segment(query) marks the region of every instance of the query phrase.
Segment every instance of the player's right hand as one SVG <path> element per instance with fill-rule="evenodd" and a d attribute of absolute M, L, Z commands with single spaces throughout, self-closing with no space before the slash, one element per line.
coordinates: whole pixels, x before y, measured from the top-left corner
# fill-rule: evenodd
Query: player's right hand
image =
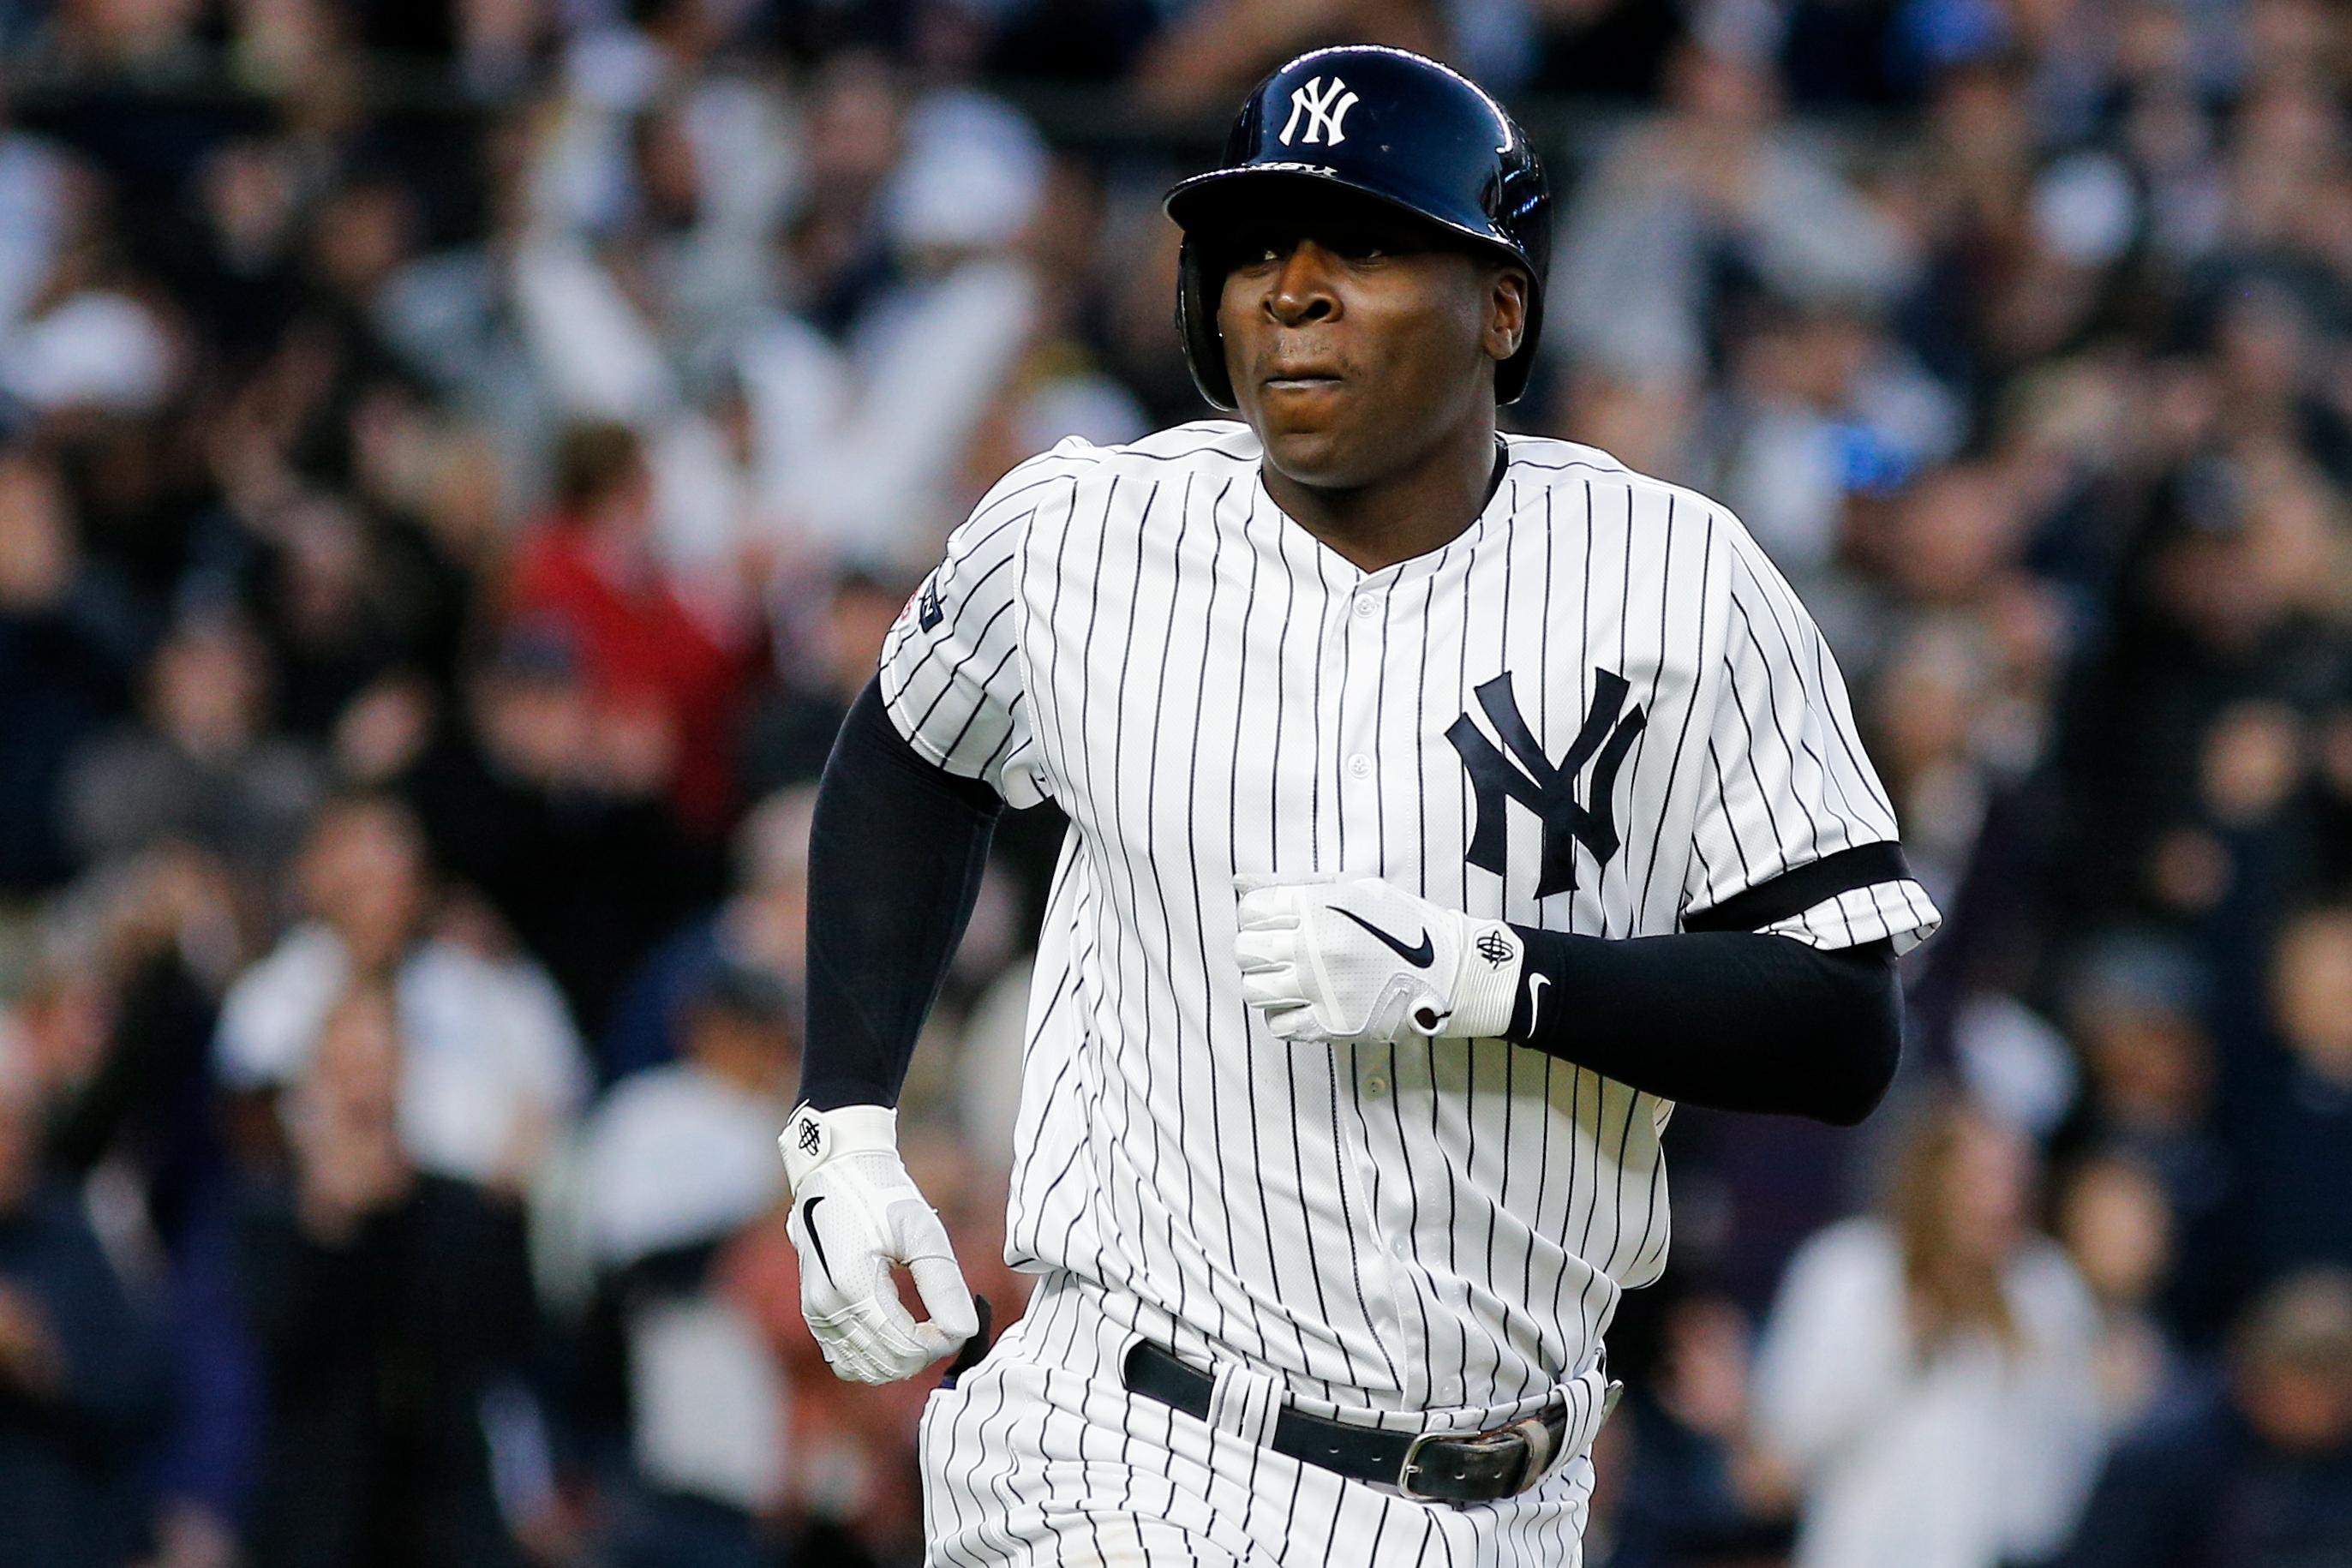
<path fill-rule="evenodd" d="M 803 1315 L 829 1365 L 844 1379 L 878 1384 L 909 1377 L 979 1332 L 978 1315 L 943 1226 L 913 1183 L 897 1150 L 894 1110 L 882 1106 L 847 1106 L 822 1111 L 805 1104 L 794 1111 L 779 1142 L 793 1198 L 787 1228 L 799 1252 Z M 917 1322 L 902 1304 L 892 1273 L 893 1265 L 906 1266 L 929 1321 Z"/>
<path fill-rule="evenodd" d="M 1508 1024 L 1524 956 L 1524 944 L 1507 924 L 1451 910 L 1379 879 L 1317 877 L 1286 881 L 1244 873 L 1234 878 L 1238 900 L 1234 949 L 1244 999 L 1263 1013 L 1274 1037 L 1297 1043 L 1391 1043 L 1413 1035 L 1438 1038 L 1494 1037 Z"/>

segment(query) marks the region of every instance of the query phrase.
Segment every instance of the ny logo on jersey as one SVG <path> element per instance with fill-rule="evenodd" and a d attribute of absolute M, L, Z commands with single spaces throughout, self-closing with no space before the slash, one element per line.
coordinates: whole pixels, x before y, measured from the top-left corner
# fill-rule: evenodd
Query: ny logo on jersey
<path fill-rule="evenodd" d="M 1359 101 L 1358 95 L 1335 76 L 1326 89 L 1319 75 L 1294 89 L 1291 98 L 1291 111 L 1277 139 L 1286 146 L 1289 146 L 1303 112 L 1307 121 L 1302 142 L 1309 145 L 1323 142 L 1335 146 L 1344 140 L 1343 121 L 1349 110 Z"/>
<path fill-rule="evenodd" d="M 1629 684 L 1621 675 L 1596 668 L 1592 702 L 1575 741 L 1556 768 L 1519 711 L 1508 671 L 1476 688 L 1475 694 L 1509 756 L 1484 736 L 1466 711 L 1445 731 L 1467 770 L 1475 797 L 1475 828 L 1465 857 L 1469 864 L 1506 876 L 1508 802 L 1515 802 L 1535 813 L 1543 829 L 1537 898 L 1578 888 L 1576 847 L 1580 844 L 1604 867 L 1621 846 L 1613 816 L 1614 784 L 1626 754 L 1647 721 L 1641 707 L 1622 712 Z M 1598 752 L 1590 778 L 1590 807 L 1577 798 L 1578 777 Z"/>
<path fill-rule="evenodd" d="M 943 608 L 934 585 L 927 583 L 919 591 L 917 606 L 917 617 L 920 629 L 925 632 L 934 629 L 943 618 Z"/>

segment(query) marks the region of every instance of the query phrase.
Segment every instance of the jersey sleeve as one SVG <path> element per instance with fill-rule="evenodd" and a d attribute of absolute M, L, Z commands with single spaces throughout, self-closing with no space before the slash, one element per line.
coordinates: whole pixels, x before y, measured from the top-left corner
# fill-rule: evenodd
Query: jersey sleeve
<path fill-rule="evenodd" d="M 879 670 L 882 699 L 891 721 L 918 752 L 953 774 L 982 781 L 1016 808 L 1040 804 L 1053 793 L 1032 731 L 1021 646 L 1022 555 L 1029 520 L 1041 505 L 1064 497 L 1070 483 L 1034 458 L 1007 476 L 950 537 L 943 558 L 910 598 L 886 637 Z"/>
<path fill-rule="evenodd" d="M 1703 778 L 1683 916 L 1685 931 L 1769 931 L 1828 950 L 1886 940 L 1903 952 L 1932 934 L 1941 917 L 1904 861 L 1893 808 L 1859 739 L 1844 682 L 1815 623 L 1761 552 L 1735 527 L 1727 561 L 1728 603 L 1716 705 L 1700 763 Z"/>

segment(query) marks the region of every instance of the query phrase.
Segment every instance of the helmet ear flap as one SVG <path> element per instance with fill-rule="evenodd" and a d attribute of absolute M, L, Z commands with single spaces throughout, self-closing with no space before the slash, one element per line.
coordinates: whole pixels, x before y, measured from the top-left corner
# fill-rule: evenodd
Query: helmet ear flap
<path fill-rule="evenodd" d="M 1201 247 L 1188 237 L 1180 250 L 1176 325 L 1192 379 L 1204 400 L 1220 410 L 1232 412 L 1236 405 L 1221 336 L 1216 324 L 1216 301 L 1209 297 L 1209 269 L 1203 263 Z"/>

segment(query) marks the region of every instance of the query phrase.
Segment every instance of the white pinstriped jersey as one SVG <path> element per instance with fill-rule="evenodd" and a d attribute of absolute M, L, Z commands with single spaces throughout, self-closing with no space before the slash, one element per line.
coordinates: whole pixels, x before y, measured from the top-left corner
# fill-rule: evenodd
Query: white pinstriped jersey
<path fill-rule="evenodd" d="M 1195 1355 L 1234 1359 L 1281 1377 L 1300 1407 L 1409 1426 L 1515 1418 L 1591 1363 L 1622 1289 L 1654 1279 L 1668 1248 L 1667 1194 L 1658 1141 L 1670 1104 L 1500 1039 L 1311 1049 L 1276 1042 L 1239 994 L 1234 873 L 1376 875 L 1470 914 L 1613 939 L 1717 926 L 1774 930 L 1819 947 L 1919 941 L 1939 918 L 1895 851 L 1895 820 L 1859 741 L 1842 680 L 1811 618 L 1736 519 L 1708 500 L 1564 441 L 1508 437 L 1507 469 L 1479 519 L 1443 549 L 1367 574 L 1282 514 L 1260 483 L 1258 441 L 1240 424 L 1207 420 L 1114 448 L 1069 440 L 1012 470 L 961 528 L 885 644 L 882 690 L 895 722 L 920 753 L 1023 805 L 1054 799 L 1072 820 L 1049 903 L 1032 999 L 1007 1249 L 1016 1267 L 1069 1270 L 1136 1327 Z"/>

